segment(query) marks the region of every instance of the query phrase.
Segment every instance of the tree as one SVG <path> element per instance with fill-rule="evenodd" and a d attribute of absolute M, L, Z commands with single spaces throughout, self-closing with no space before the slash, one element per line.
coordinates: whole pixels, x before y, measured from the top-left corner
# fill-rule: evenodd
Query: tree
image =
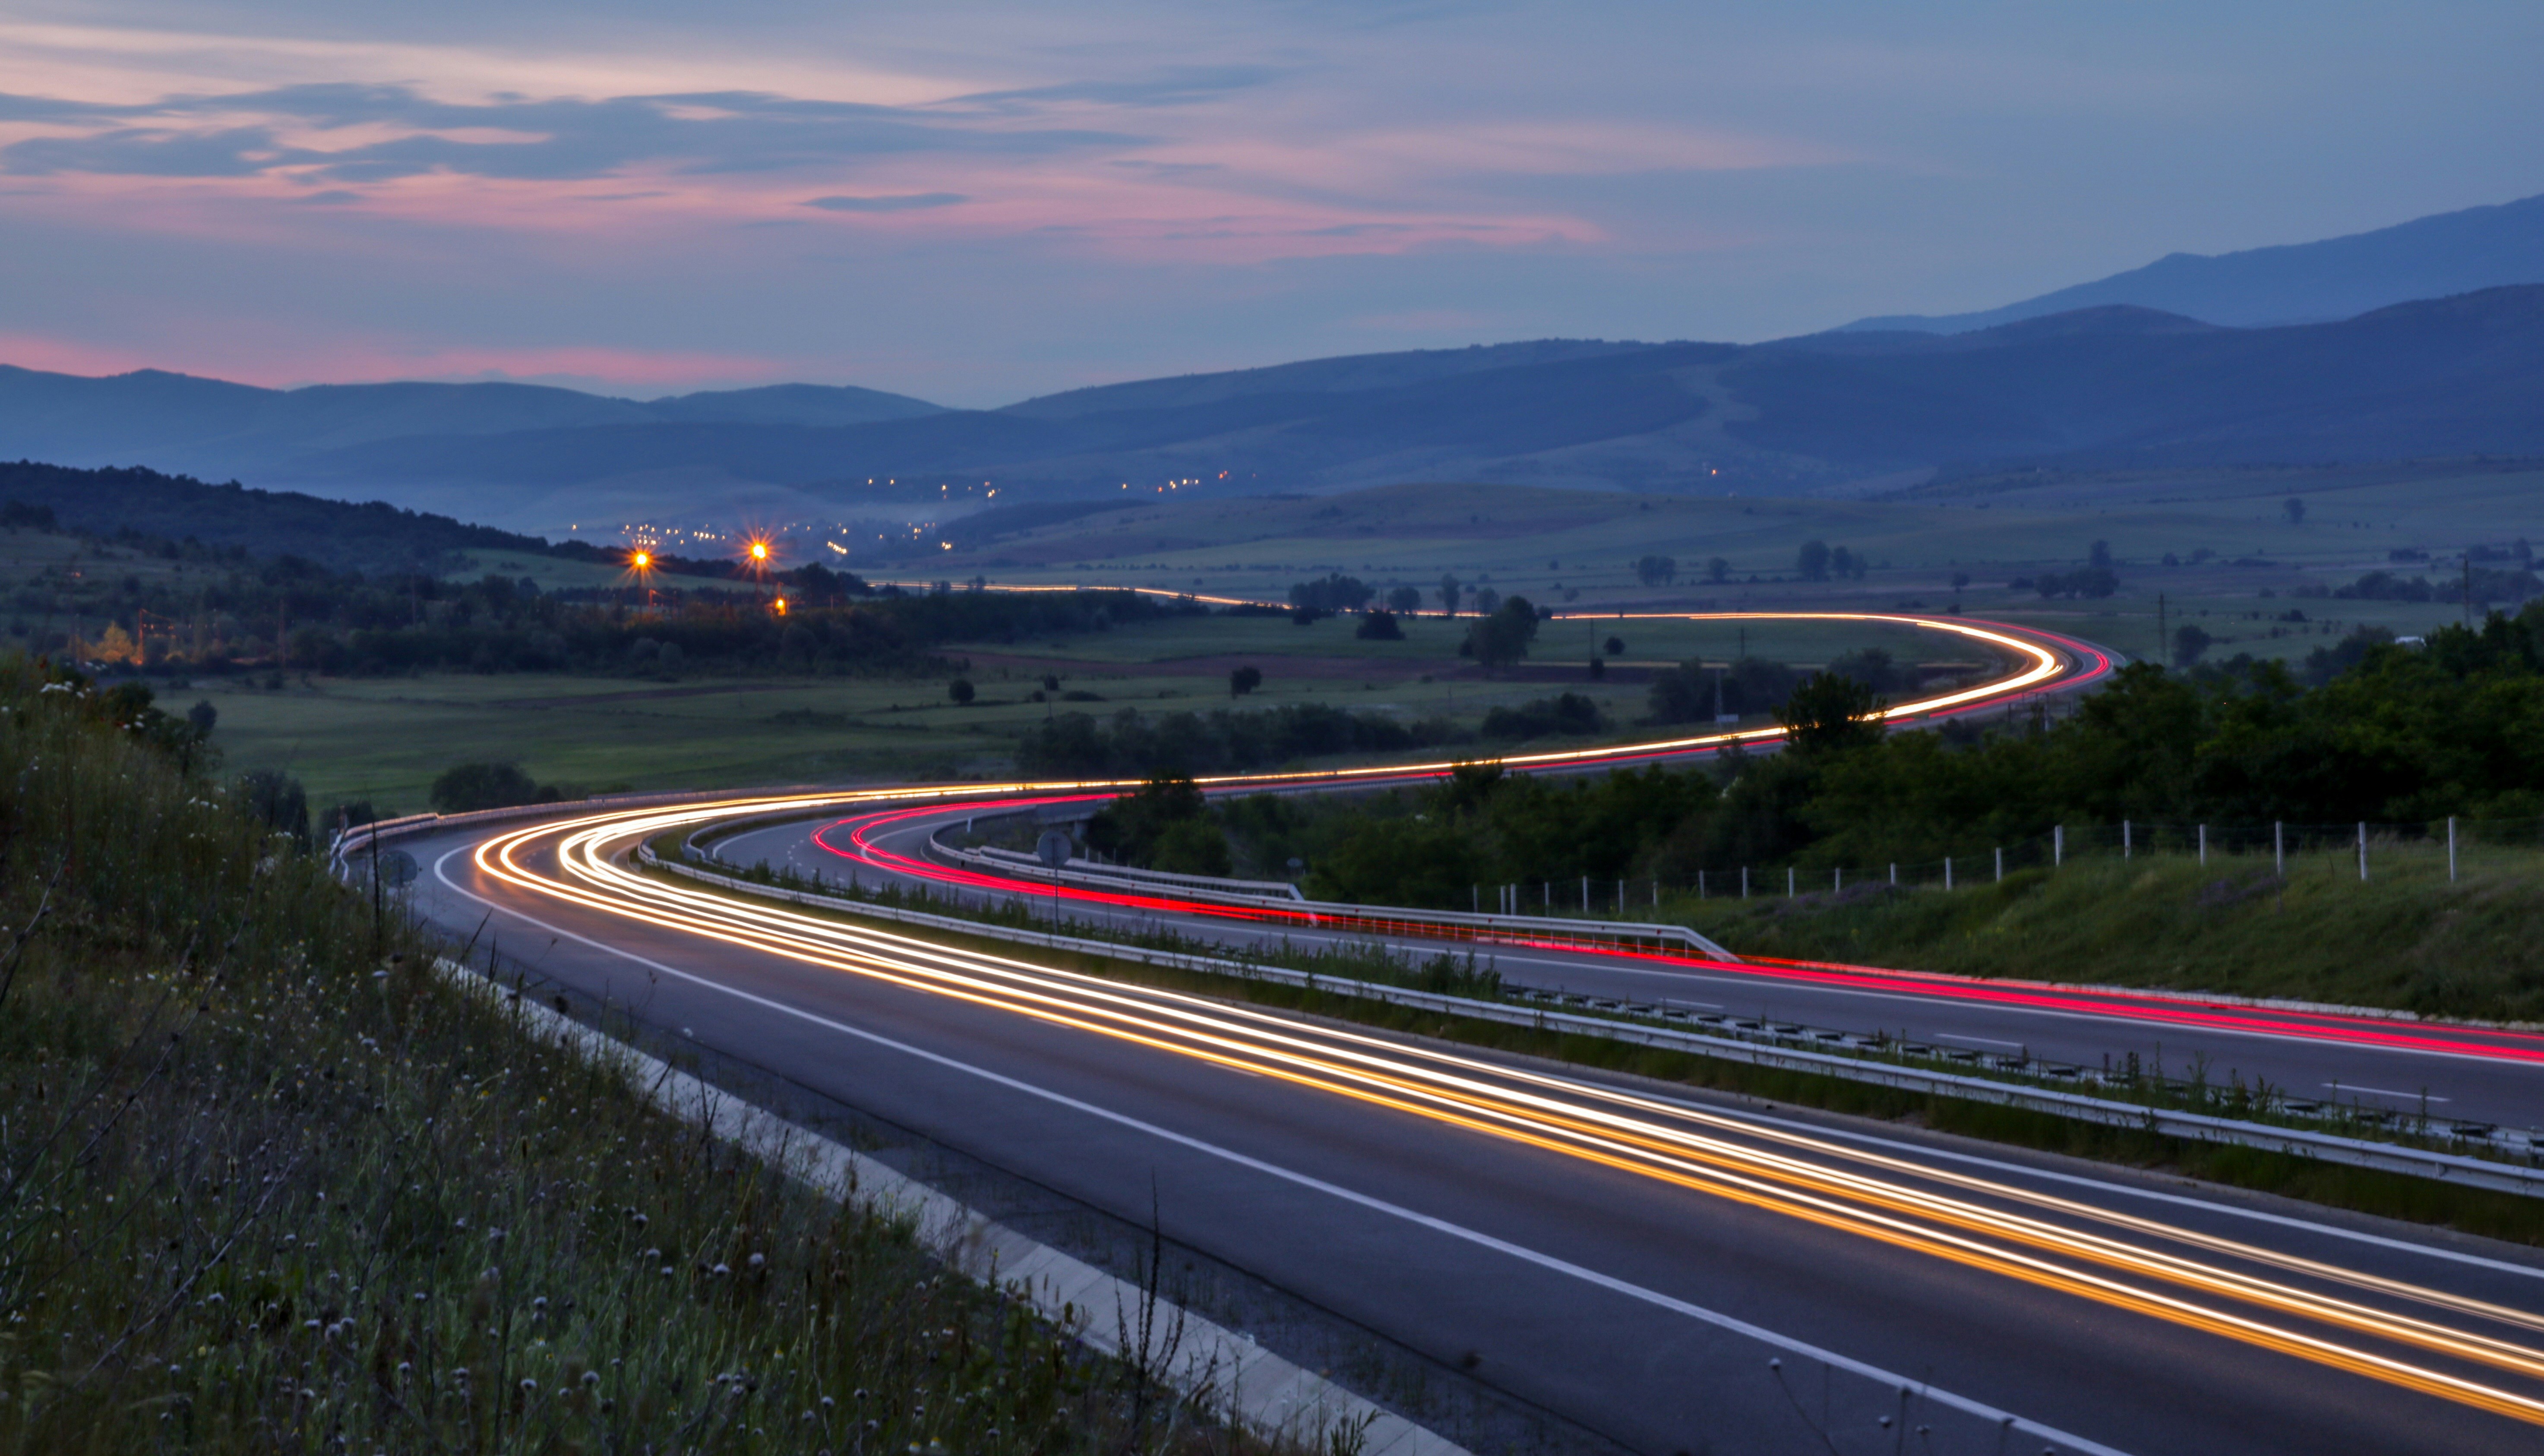
<path fill-rule="evenodd" d="M 2175 667 L 2186 669 L 2197 663 L 2213 641 L 2211 634 L 2195 624 L 2186 623 L 2174 632 L 2173 653 Z"/>
<path fill-rule="evenodd" d="M 1796 570 L 1802 580 L 1815 582 L 1828 580 L 1832 552 L 1827 543 L 1816 538 L 1805 542 L 1797 549 Z"/>
<path fill-rule="evenodd" d="M 1354 634 L 1356 638 L 1363 640 L 1403 640 L 1403 634 L 1395 613 L 1384 608 L 1375 608 L 1364 614 Z"/>
<path fill-rule="evenodd" d="M 2302 499 L 2293 496 L 2284 500 L 2282 508 L 2291 526 L 2302 525 L 2306 514 L 2306 506 Z"/>
<path fill-rule="evenodd" d="M 1635 575 L 1642 585 L 1648 587 L 1671 584 L 1675 580 L 1677 564 L 1674 558 L 1665 555 L 1648 554 L 1637 559 L 1633 564 Z"/>
<path fill-rule="evenodd" d="M 1954 571 L 1950 578 L 1950 586 L 1956 592 L 1963 590 L 1968 586 L 1971 580 L 1970 574 L 1965 571 Z"/>
<path fill-rule="evenodd" d="M 1263 680 L 1263 675 L 1259 668 L 1246 664 L 1231 671 L 1230 678 L 1230 688 L 1232 697 L 1249 693 L 1259 688 Z"/>
<path fill-rule="evenodd" d="M 1399 586 L 1390 590 L 1386 597 L 1390 609 L 1400 614 L 1408 614 L 1418 611 L 1422 599 L 1419 589 L 1407 586 Z"/>
<path fill-rule="evenodd" d="M 1445 614 L 1453 616 L 1457 614 L 1464 588 L 1453 574 L 1444 574 L 1436 591 Z"/>
<path fill-rule="evenodd" d="M 1472 610 L 1479 615 L 1490 615 L 1496 610 L 1502 599 L 1497 591 L 1489 587 L 1480 587 L 1473 593 L 1471 606 Z"/>
<path fill-rule="evenodd" d="M 556 800 L 561 793 L 553 787 L 541 787 L 514 763 L 482 762 L 456 766 L 439 775 L 431 787 L 431 801 L 437 812 L 451 814 Z"/>
<path fill-rule="evenodd" d="M 1167 833 L 1178 825 L 1199 822 L 1216 836 L 1216 827 L 1208 824 L 1208 809 L 1204 796 L 1190 777 L 1161 773 L 1147 780 L 1137 792 L 1117 798 L 1089 821 L 1083 834 L 1086 845 L 1118 860 L 1138 864 L 1150 863 Z M 1187 849 L 1199 848 L 1197 841 L 1187 845 Z"/>
<path fill-rule="evenodd" d="M 2107 540 L 2098 539 L 2090 543 L 2088 563 L 2090 567 L 2109 570 L 2114 564 Z"/>
<path fill-rule="evenodd" d="M 218 716 L 217 709 L 206 699 L 202 699 L 187 711 L 186 718 L 199 738 L 208 738 L 213 730 Z"/>
<path fill-rule="evenodd" d="M 1625 644 L 1621 637 L 1612 635 L 1605 640 L 1603 647 L 1605 654 L 1612 657 L 1621 655 L 1625 650 Z"/>
<path fill-rule="evenodd" d="M 1722 584 L 1728 579 L 1730 564 L 1726 558 L 1717 557 L 1709 558 L 1707 564 L 1707 573 L 1709 581 L 1715 584 Z"/>
<path fill-rule="evenodd" d="M 1359 610 L 1373 599 L 1376 590 L 1357 579 L 1334 572 L 1320 580 L 1294 584 L 1289 593 L 1290 602 L 1296 607 L 1311 607 L 1327 613 Z"/>
<path fill-rule="evenodd" d="M 976 695 L 975 686 L 967 679 L 958 677 L 948 684 L 948 694 L 952 701 L 958 705 L 968 705 L 973 701 Z"/>
<path fill-rule="evenodd" d="M 244 807 L 248 813 L 271 828 L 306 845 L 309 839 L 309 824 L 305 789 L 298 779 L 277 770 L 259 769 L 243 775 L 238 784 Z"/>
<path fill-rule="evenodd" d="M 1232 863 L 1225 830 L 1206 816 L 1183 820 L 1167 826 L 1157 837 L 1148 858 L 1149 867 L 1173 873 L 1223 877 L 1232 873 Z"/>
<path fill-rule="evenodd" d="M 1522 597 L 1514 596 L 1503 600 L 1494 611 L 1471 624 L 1464 649 L 1488 671 L 1523 660 L 1539 628 L 1540 618 L 1534 606 Z"/>
<path fill-rule="evenodd" d="M 1799 754 L 1814 757 L 1877 742 L 1881 736 L 1875 715 L 1883 701 L 1866 683 L 1832 672 L 1819 672 L 1801 682 L 1775 716 L 1786 729 L 1789 743 Z"/>

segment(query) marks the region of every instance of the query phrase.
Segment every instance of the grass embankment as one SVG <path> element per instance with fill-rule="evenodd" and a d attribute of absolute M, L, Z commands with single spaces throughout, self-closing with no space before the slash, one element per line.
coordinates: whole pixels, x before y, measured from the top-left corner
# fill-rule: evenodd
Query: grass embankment
<path fill-rule="evenodd" d="M 613 1071 L 522 1037 L 492 999 L 464 994 L 429 972 L 431 948 L 343 890 L 75 692 L 44 692 L 23 660 L 0 660 L 0 1451 L 290 1450 L 875 1452 L 1228 1451 L 1231 1434 L 1202 1428 L 994 1291 L 943 1274 L 904 1228 L 840 1208 L 646 1107 Z"/>
<path fill-rule="evenodd" d="M 2269 855 L 2213 855 L 2204 867 L 2187 855 L 2100 856 L 1952 891 L 1867 884 L 1839 892 L 1699 900 L 1692 894 L 1665 898 L 1656 917 L 1686 924 L 1744 954 L 1832 959 L 1984 976 L 2186 990 L 2249 997 L 2299 999 L 2468 1018 L 2544 1021 L 2544 852 L 2498 848 L 2465 852 L 2459 882 L 2448 883 L 2443 847 L 2370 845 L 2370 880 L 2358 880 L 2355 857 L 2339 851 L 2292 856 L 2283 880 Z"/>
<path fill-rule="evenodd" d="M 1085 974 L 1336 1019 L 1388 1030 L 1783 1103 L 1912 1125 L 2010 1146 L 2187 1176 L 2334 1207 L 2531 1245 L 2544 1245 L 2544 1200 L 2264 1150 L 2194 1141 L 2024 1109 L 1631 1043 L 1603 1036 L 1436 1012 L 1315 988 L 1170 967 L 1090 952 L 1035 950 L 1038 963 Z M 1363 950 L 1252 953 L 1169 935 L 1121 936 L 1111 928 L 1063 921 L 1056 931 L 1182 954 L 1209 955 L 1455 995 L 1497 998 L 1499 975 L 1447 955 L 1422 963 L 1373 946 Z M 1054 924 L 1012 905 L 987 910 L 919 894 L 853 892 L 758 868 L 735 872 L 743 880 L 983 923 L 983 934 L 928 929 L 909 931 L 933 940 L 1000 955 L 1015 954 L 1015 944 L 991 932 L 998 927 L 1052 931 Z M 2217 1088 L 2204 1092 L 2198 1110 L 2236 1117 L 2253 1109 Z M 676 856 L 677 835 L 656 840 L 657 853 Z"/>

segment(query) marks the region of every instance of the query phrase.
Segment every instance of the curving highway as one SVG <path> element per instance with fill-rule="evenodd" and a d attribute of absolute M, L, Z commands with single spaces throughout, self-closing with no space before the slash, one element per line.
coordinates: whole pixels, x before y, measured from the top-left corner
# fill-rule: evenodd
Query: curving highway
<path fill-rule="evenodd" d="M 956 949 L 875 926 L 709 893 L 631 866 L 636 846 L 745 813 L 802 817 L 755 833 L 804 847 L 825 827 L 889 822 L 915 836 L 981 796 L 971 784 L 584 812 L 505 827 L 432 827 L 403 842 L 427 866 L 416 908 L 462 936 L 490 927 L 548 978 L 1107 1213 L 1145 1222 L 1153 1203 L 1166 1235 L 1630 1450 L 1899 1452 L 2451 1451 L 2544 1449 L 2544 1259 L 2529 1252 L 1889 1128 L 1758 1106 L 1067 973 L 1022 957 Z M 2063 1016 L 2097 1036 L 2142 1012 L 2086 999 L 2055 1008 L 1974 1000 L 1924 977 L 1868 983 L 1852 968 L 1767 967 L 1578 948 L 1508 952 L 1548 961 L 1546 977 L 1670 978 L 1671 995 L 1883 998 L 1884 1026 L 1924 1017 Z M 2323 1018 L 2266 1044 L 2309 1045 L 2345 1068 L 2386 1051 Z M 2457 1059 L 2518 1087 L 2533 1065 L 2486 1046 Z M 2054 670 L 2015 690 L 2038 690 L 2094 661 L 2036 642 Z M 1202 916 L 1191 909 L 1114 907 L 1121 914 Z"/>

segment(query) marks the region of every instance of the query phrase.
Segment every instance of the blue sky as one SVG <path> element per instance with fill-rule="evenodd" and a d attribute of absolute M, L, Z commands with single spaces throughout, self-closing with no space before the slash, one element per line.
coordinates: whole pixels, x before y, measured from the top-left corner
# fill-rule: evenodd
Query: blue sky
<path fill-rule="evenodd" d="M 832 3 L 0 3 L 0 362 L 93 373 L 151 365 L 274 384 L 405 377 L 547 379 L 639 394 L 795 379 L 867 385 L 976 406 L 1087 383 L 1338 354 L 1549 336 L 1751 340 L 1819 329 L 1868 313 L 1983 308 L 2183 251 L 2209 252 L 2320 237 L 2544 192 L 2544 8 L 2531 4 L 1788 4 L 1278 3 L 867 6 Z"/>

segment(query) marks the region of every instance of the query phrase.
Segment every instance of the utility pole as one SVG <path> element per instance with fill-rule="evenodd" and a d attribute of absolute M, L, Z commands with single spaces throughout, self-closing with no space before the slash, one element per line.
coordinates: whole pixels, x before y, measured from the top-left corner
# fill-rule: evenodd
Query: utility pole
<path fill-rule="evenodd" d="M 2156 659 L 2160 666 L 2168 663 L 2170 655 L 2168 644 L 2166 612 L 2166 595 L 2160 591 L 2158 605 L 2158 627 Z"/>

